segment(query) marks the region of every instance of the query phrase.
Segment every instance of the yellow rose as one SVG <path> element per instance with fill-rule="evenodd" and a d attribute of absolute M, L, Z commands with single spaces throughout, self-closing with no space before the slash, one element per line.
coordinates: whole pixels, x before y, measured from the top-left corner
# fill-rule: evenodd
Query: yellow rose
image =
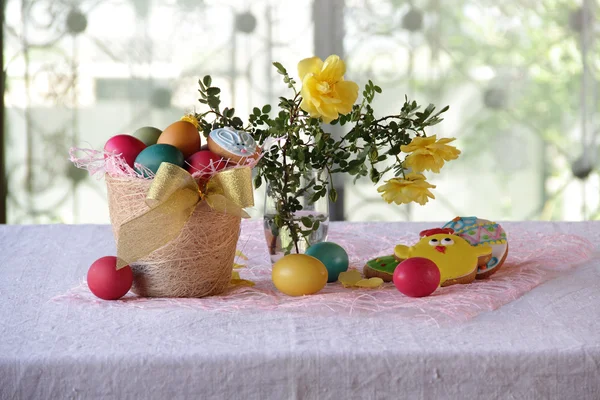
<path fill-rule="evenodd" d="M 358 85 L 350 81 L 344 81 L 345 63 L 336 55 L 331 55 L 324 62 L 318 57 L 307 58 L 299 62 L 298 67 L 299 76 L 302 81 L 302 87 L 301 91 L 302 101 L 300 107 L 305 111 L 309 113 L 311 117 L 317 118 L 321 117 L 326 124 L 338 118 L 339 114 L 346 114 L 350 112 L 358 96 Z"/>
<path fill-rule="evenodd" d="M 430 170 L 438 174 L 446 161 L 457 159 L 461 152 L 453 146 L 447 145 L 454 140 L 454 138 L 436 140 L 436 135 L 428 137 L 414 137 L 410 144 L 401 146 L 401 152 L 410 153 L 406 158 L 404 162 L 404 166 L 418 172 L 419 171 Z"/>
<path fill-rule="evenodd" d="M 429 198 L 433 199 L 435 198 L 429 189 L 437 187 L 426 182 L 424 175 L 419 173 L 409 173 L 403 178 L 393 178 L 389 180 L 383 185 L 376 190 L 381 193 L 384 200 L 388 203 L 394 202 L 397 204 L 407 204 L 413 201 L 422 205 L 428 202 Z"/>

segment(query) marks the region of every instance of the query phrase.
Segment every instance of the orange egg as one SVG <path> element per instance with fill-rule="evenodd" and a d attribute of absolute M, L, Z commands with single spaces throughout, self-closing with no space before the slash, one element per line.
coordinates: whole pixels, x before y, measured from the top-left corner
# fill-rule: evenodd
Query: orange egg
<path fill-rule="evenodd" d="M 183 154 L 185 158 L 187 158 L 200 150 L 201 144 L 200 136 L 196 127 L 191 123 L 187 121 L 177 121 L 164 129 L 157 142 L 159 144 L 169 144 L 178 148 Z"/>

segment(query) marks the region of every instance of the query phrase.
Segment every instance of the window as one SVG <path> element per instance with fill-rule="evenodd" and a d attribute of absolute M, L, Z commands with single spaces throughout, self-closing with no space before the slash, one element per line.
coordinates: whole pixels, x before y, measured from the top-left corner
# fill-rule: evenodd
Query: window
<path fill-rule="evenodd" d="M 281 61 L 292 71 L 300 58 L 344 52 L 348 67 L 347 76 L 361 84 L 370 78 L 384 89 L 378 104 L 386 112 L 393 112 L 406 94 L 420 102 L 451 106 L 444 122 L 428 133 L 456 137 L 463 154 L 434 179 L 436 200 L 424 206 L 391 206 L 383 202 L 370 182 L 339 181 L 344 200 L 332 214 L 351 220 L 445 220 L 456 215 L 478 215 L 491 219 L 598 219 L 600 215 L 597 135 L 599 131 L 598 79 L 600 75 L 600 45 L 597 2 L 589 0 L 509 0 L 501 2 L 482 0 L 429 1 L 377 0 L 268 1 L 150 0 L 82 0 L 76 6 L 49 0 L 7 0 L 5 6 L 4 40 L 5 100 L 4 170 L 8 181 L 7 216 L 8 223 L 108 223 L 105 183 L 70 165 L 67 152 L 72 145 L 100 148 L 110 136 L 149 125 L 163 128 L 197 106 L 196 80 L 209 73 L 223 89 L 223 103 L 233 104 L 241 115 L 247 115 L 253 107 L 275 102 L 285 88 L 270 62 Z M 262 213 L 262 192 L 258 192 L 253 216 Z"/>

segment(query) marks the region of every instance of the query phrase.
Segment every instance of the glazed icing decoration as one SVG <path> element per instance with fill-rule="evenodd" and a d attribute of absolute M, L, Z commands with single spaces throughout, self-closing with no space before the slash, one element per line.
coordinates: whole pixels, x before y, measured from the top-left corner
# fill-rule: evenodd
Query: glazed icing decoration
<path fill-rule="evenodd" d="M 479 266 L 478 274 L 485 273 L 501 265 L 500 260 L 504 259 L 508 248 L 507 235 L 503 228 L 497 223 L 475 217 L 457 217 L 445 224 L 443 228 L 454 230 L 456 235 L 460 236 L 474 246 L 479 246 L 483 244 L 492 246 L 492 257 L 485 266 Z"/>
<path fill-rule="evenodd" d="M 381 256 L 374 259 L 369 260 L 366 264 L 371 268 L 375 270 L 385 272 L 390 274 L 394 274 L 393 273 L 399 262 L 394 256 Z"/>
<path fill-rule="evenodd" d="M 219 146 L 228 152 L 241 157 L 246 157 L 255 153 L 257 146 L 255 141 L 247 132 L 239 130 L 239 131 L 229 127 L 216 129 L 210 132 L 210 138 Z"/>
<path fill-rule="evenodd" d="M 492 248 L 487 245 L 483 245 L 475 247 L 470 245 L 466 240 L 456 235 L 445 233 L 435 233 L 430 235 L 422 237 L 418 243 L 412 246 L 399 245 L 395 247 L 395 255 L 402 259 L 406 259 L 414 257 L 419 257 L 426 258 L 434 262 L 438 267 L 440 271 L 440 284 L 444 285 L 444 281 L 460 278 L 468 275 L 474 272 L 477 267 L 479 256 L 488 255 L 492 252 Z M 427 233 L 434 232 L 436 230 L 431 230 Z"/>

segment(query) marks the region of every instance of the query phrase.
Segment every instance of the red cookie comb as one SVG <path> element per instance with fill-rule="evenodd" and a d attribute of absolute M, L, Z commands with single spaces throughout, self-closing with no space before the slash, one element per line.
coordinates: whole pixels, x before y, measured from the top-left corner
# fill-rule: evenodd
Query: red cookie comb
<path fill-rule="evenodd" d="M 451 228 L 432 228 L 434 229 L 425 230 L 420 232 L 419 236 L 422 238 L 423 237 L 431 236 L 437 234 L 453 234 L 454 232 L 455 231 Z"/>

